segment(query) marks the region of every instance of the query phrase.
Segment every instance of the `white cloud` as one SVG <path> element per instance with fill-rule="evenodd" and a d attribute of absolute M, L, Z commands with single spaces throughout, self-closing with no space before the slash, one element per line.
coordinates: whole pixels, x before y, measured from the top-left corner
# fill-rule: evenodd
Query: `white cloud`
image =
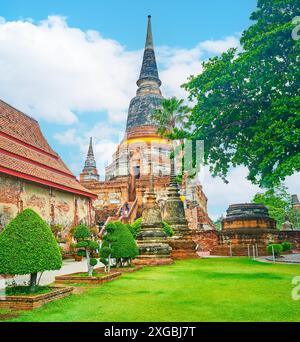
<path fill-rule="evenodd" d="M 298 194 L 298 195 L 300 199 L 300 172 L 297 172 L 293 174 L 293 175 L 286 178 L 285 183 L 289 190 L 289 193 L 292 194 Z"/>
<path fill-rule="evenodd" d="M 236 47 L 240 49 L 240 45 L 238 37 L 234 36 L 229 36 L 222 40 L 207 40 L 199 44 L 199 48 L 207 52 L 215 54 L 221 54 L 225 52 L 230 48 Z"/>
<path fill-rule="evenodd" d="M 175 96 L 181 98 L 186 98 L 187 96 L 185 90 L 181 88 L 181 84 L 185 84 L 189 76 L 198 74 L 202 72 L 202 50 L 198 47 L 189 50 L 187 49 L 182 49 L 167 47 L 162 47 L 157 49 L 158 55 L 158 60 L 161 68 L 160 77 L 162 81 L 163 86 L 162 86 L 165 97 L 170 97 Z"/>
<path fill-rule="evenodd" d="M 7 22 L 0 21 L 0 72 L 1 76 L 0 87 L 1 97 L 21 109 L 37 118 L 43 118 L 52 122 L 71 124 L 78 121 L 75 111 L 106 111 L 112 120 L 124 119 L 128 105 L 128 100 L 135 90 L 135 83 L 139 65 L 141 51 L 125 51 L 124 47 L 114 40 L 103 38 L 98 32 L 92 31 L 83 32 L 79 29 L 69 27 L 63 17 L 53 16 L 37 24 L 23 20 Z"/>
<path fill-rule="evenodd" d="M 66 147 L 70 146 L 77 147 L 79 153 L 73 157 L 73 163 L 69 166 L 73 172 L 78 175 L 81 171 L 83 167 L 85 158 L 87 154 L 89 143 L 89 138 L 93 137 L 93 148 L 97 165 L 98 171 L 103 179 L 105 166 L 107 166 L 112 160 L 112 154 L 116 151 L 117 145 L 123 137 L 124 132 L 102 123 L 100 123 L 91 129 L 83 132 L 78 129 L 72 128 L 61 133 L 56 133 L 54 137 L 61 145 Z"/>
<path fill-rule="evenodd" d="M 43 119 L 61 124 L 72 124 L 78 122 L 77 111 L 84 112 L 107 112 L 110 121 L 125 121 L 129 102 L 134 95 L 136 90 L 135 84 L 141 64 L 142 50 L 129 51 L 118 42 L 104 37 L 97 31 L 85 31 L 68 26 L 66 19 L 59 16 L 51 16 L 37 24 L 29 19 L 13 21 L 0 20 L 0 92 L 3 99 L 38 119 Z M 163 47 L 157 47 L 157 58 L 161 68 L 160 72 L 163 83 L 163 89 L 166 97 L 175 96 L 185 97 L 185 92 L 180 87 L 190 75 L 201 72 L 201 56 L 203 52 L 210 52 L 215 53 L 236 45 L 236 38 L 228 37 L 223 40 L 203 42 L 190 49 Z"/>
<path fill-rule="evenodd" d="M 90 136 L 94 137 L 94 149 L 99 170 L 102 176 L 106 165 L 110 162 L 118 141 L 124 132 L 119 132 L 119 127 L 125 123 L 130 99 L 135 96 L 137 79 L 141 65 L 142 50 L 129 51 L 121 43 L 102 36 L 98 31 L 83 31 L 69 26 L 64 18 L 57 16 L 52 16 L 39 23 L 35 23 L 31 20 L 6 21 L 0 17 L 0 90 L 1 98 L 38 119 L 42 119 L 59 124 L 69 124 L 70 128 L 61 133 L 55 134 L 55 138 L 61 146 L 60 154 L 67 154 L 69 146 L 78 146 L 78 153 L 70 159 L 69 166 L 77 174 L 82 169 L 88 146 Z M 239 47 L 238 36 L 230 36 L 220 40 L 206 40 L 189 49 L 165 46 L 156 48 L 160 77 L 163 83 L 162 91 L 165 97 L 176 96 L 186 98 L 186 93 L 180 87 L 190 75 L 199 74 L 202 70 L 202 62 L 210 55 L 219 54 L 231 47 Z M 247 170 L 243 168 L 235 168 L 229 175 L 229 185 L 224 184 L 221 179 L 211 177 L 207 172 L 202 186 L 209 200 L 209 211 L 215 217 L 226 210 L 229 204 L 236 202 L 248 202 L 259 189 L 246 180 Z M 95 127 L 86 129 L 82 123 L 89 112 L 96 112 L 101 121 L 100 113 L 108 118 L 104 123 L 98 123 Z M 288 178 L 287 183 L 293 193 L 300 193 L 299 174 Z"/>
<path fill-rule="evenodd" d="M 248 171 L 245 167 L 237 167 L 231 170 L 227 178 L 229 182 L 228 184 L 224 183 L 222 179 L 218 177 L 215 178 L 211 176 L 207 168 L 206 167 L 204 176 L 203 185 L 203 189 L 205 193 L 208 198 L 208 206 L 209 210 L 214 214 L 216 212 L 220 213 L 220 214 L 226 210 L 230 204 L 239 203 L 246 203 L 251 202 L 252 198 L 257 192 L 261 191 L 259 187 L 254 185 L 249 181 L 246 178 Z"/>

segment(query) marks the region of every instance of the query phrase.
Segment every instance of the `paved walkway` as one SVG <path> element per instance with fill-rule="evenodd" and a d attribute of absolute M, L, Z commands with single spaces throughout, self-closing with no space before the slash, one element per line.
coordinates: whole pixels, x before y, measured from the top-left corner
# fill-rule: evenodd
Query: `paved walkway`
<path fill-rule="evenodd" d="M 288 255 L 283 255 L 279 258 L 277 258 L 275 262 L 278 263 L 283 263 L 296 264 L 300 264 L 300 254 L 286 254 Z M 273 262 L 273 258 L 272 256 L 268 256 L 266 257 L 262 257 L 256 260 L 267 262 Z"/>
<path fill-rule="evenodd" d="M 46 285 L 50 284 L 55 281 L 55 276 L 60 275 L 65 275 L 78 272 L 86 272 L 87 270 L 87 265 L 86 260 L 84 260 L 80 262 L 76 262 L 73 260 L 63 260 L 63 265 L 61 269 L 57 271 L 50 271 L 44 272 L 41 278 L 40 285 Z M 24 283 L 29 281 L 29 275 L 24 275 L 26 276 L 16 276 L 13 278 L 11 278 L 7 281 L 12 281 L 12 280 L 16 281 L 18 285 L 23 285 Z M 5 286 L 5 281 L 4 279 L 0 279 L 0 288 L 6 287 Z M 97 267 L 101 267 L 100 265 Z M 38 278 L 40 275 L 39 273 Z"/>

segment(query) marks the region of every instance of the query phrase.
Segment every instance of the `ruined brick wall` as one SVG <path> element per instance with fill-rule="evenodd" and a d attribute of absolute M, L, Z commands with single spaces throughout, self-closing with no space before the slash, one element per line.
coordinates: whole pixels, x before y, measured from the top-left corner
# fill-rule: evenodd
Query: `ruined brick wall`
<path fill-rule="evenodd" d="M 198 246 L 197 250 L 200 252 L 210 252 L 212 255 L 215 249 L 219 244 L 219 239 L 218 232 L 214 230 L 209 231 L 193 232 L 193 239 L 194 241 Z"/>
<path fill-rule="evenodd" d="M 66 192 L 29 182 L 13 177 L 2 174 L 0 174 L 0 225 L 3 227 L 22 210 L 26 208 L 30 208 L 34 210 L 49 224 L 61 224 L 66 227 L 69 227 L 80 222 L 88 224 L 89 222 L 94 220 L 94 214 L 89 208 L 89 199 L 85 197 Z"/>
<path fill-rule="evenodd" d="M 109 216 L 115 216 L 122 203 L 129 200 L 129 185 L 130 181 L 129 177 L 118 177 L 108 181 L 93 181 L 81 182 L 82 185 L 97 195 L 97 199 L 93 202 L 93 206 L 96 213 L 96 222 L 105 222 Z M 192 203 L 188 200 L 186 200 L 185 212 L 190 228 L 195 230 L 200 229 L 208 230 L 209 229 L 214 229 L 213 223 L 210 219 L 207 212 L 207 199 L 203 192 L 202 187 L 199 185 L 195 187 L 195 194 L 196 200 Z M 142 176 L 136 180 L 136 193 L 138 200 L 138 216 L 140 216 L 142 212 L 144 196 L 145 192 L 149 190 L 150 181 L 148 176 Z M 166 198 L 167 188 L 169 185 L 169 176 L 154 176 L 154 190 L 156 194 L 158 203 L 162 203 Z M 184 185 L 183 183 L 182 193 L 185 193 Z"/>
<path fill-rule="evenodd" d="M 193 238 L 198 247 L 198 251 L 204 252 L 208 252 L 212 255 L 227 256 L 248 256 L 248 247 L 250 250 L 250 254 L 253 255 L 253 246 L 257 247 L 259 255 L 267 255 L 266 248 L 269 243 L 281 243 L 287 241 L 291 242 L 295 250 L 300 250 L 300 230 L 288 231 L 280 231 L 269 229 L 245 229 L 243 230 L 206 231 L 194 232 Z"/>

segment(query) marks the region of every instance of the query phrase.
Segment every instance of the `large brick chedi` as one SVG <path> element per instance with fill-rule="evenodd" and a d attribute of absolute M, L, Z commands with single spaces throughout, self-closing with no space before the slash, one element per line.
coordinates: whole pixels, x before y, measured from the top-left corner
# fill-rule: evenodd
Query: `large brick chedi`
<path fill-rule="evenodd" d="M 89 168 L 85 166 L 80 178 L 81 184 L 97 195 L 97 199 L 94 203 L 97 221 L 103 225 L 109 217 L 117 218 L 120 206 L 126 201 L 134 209 L 130 211 L 129 223 L 142 214 L 146 199 L 145 193 L 149 192 L 150 176 L 154 176 L 154 190 L 158 205 L 162 207 L 167 198 L 167 188 L 170 182 L 170 152 L 172 148 L 172 142 L 160 136 L 157 132 L 158 127 L 152 118 L 152 112 L 156 109 L 160 108 L 163 97 L 161 90 L 161 81 L 159 77 L 154 48 L 151 24 L 151 18 L 149 15 L 146 40 L 141 70 L 137 83 L 138 88 L 135 96 L 131 101 L 129 105 L 126 130 L 123 138 L 112 157 L 112 162 L 105 168 L 105 181 L 98 181 L 95 177 L 96 172 L 93 166 L 93 159 L 89 159 Z M 184 204 L 187 211 L 188 225 L 190 229 L 212 229 L 213 225 L 207 214 L 207 200 L 199 183 L 193 190 L 194 194 L 189 193 Z M 184 183 L 181 189 L 181 194 L 186 195 L 187 191 Z M 189 197 L 197 198 L 198 202 L 191 205 Z"/>

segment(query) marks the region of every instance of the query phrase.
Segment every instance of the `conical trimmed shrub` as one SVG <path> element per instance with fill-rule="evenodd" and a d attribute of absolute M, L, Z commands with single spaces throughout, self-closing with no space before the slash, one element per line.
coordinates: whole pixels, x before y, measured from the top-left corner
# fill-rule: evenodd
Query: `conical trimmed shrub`
<path fill-rule="evenodd" d="M 50 228 L 37 213 L 30 209 L 26 209 L 9 223 L 0 235 L 0 274 L 12 274 L 23 275 L 28 274 L 35 275 L 36 281 L 36 273 L 48 270 L 57 270 L 61 268 L 62 264 L 62 259 L 60 249 Z M 35 285 L 34 279 L 30 284 Z"/>
<path fill-rule="evenodd" d="M 123 224 L 120 222 L 115 222 L 111 224 L 113 225 L 113 227 L 112 231 L 112 235 L 115 241 L 112 244 L 112 257 L 117 259 L 121 258 L 128 259 L 134 259 L 139 253 L 137 245 L 127 225 Z"/>

